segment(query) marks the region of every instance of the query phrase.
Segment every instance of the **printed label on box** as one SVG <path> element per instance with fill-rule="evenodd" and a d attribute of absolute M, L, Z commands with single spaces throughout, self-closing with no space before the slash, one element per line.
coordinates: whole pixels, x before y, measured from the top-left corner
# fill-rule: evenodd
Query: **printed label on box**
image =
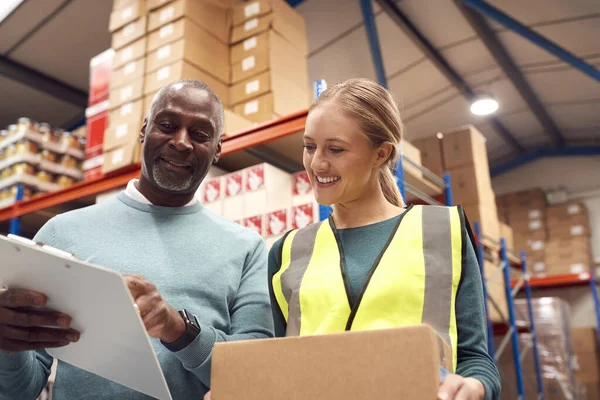
<path fill-rule="evenodd" d="M 125 103 L 127 104 L 123 104 L 120 109 L 120 115 L 123 117 L 132 114 L 133 110 L 133 103 Z"/>
<path fill-rule="evenodd" d="M 112 162 L 114 164 L 118 164 L 124 161 L 124 149 L 119 149 L 121 150 L 118 150 L 113 153 Z"/>
<path fill-rule="evenodd" d="M 536 272 L 541 272 L 545 271 L 545 263 L 541 262 L 538 262 L 533 264 L 533 270 Z"/>
<path fill-rule="evenodd" d="M 135 31 L 135 22 L 127 25 L 123 30 L 123 35 L 124 37 L 128 37 L 132 35 Z"/>
<path fill-rule="evenodd" d="M 303 172 L 294 175 L 293 178 L 294 182 L 293 183 L 293 196 L 304 195 L 310 193 L 312 188 L 309 179 L 307 172 Z"/>
<path fill-rule="evenodd" d="M 133 58 L 133 50 L 132 46 L 130 46 L 123 50 L 123 51 L 121 55 L 121 62 L 126 62 Z"/>
<path fill-rule="evenodd" d="M 167 79 L 170 75 L 170 66 L 167 66 L 162 68 L 157 71 L 157 80 L 159 80 L 159 81 Z"/>
<path fill-rule="evenodd" d="M 210 203 L 220 199 L 221 191 L 221 178 L 216 179 L 208 180 L 205 186 L 202 201 L 204 203 Z"/>
<path fill-rule="evenodd" d="M 570 230 L 571 231 L 571 235 L 574 236 L 583 235 L 584 233 L 584 226 L 580 225 L 575 225 L 577 226 L 572 226 Z"/>
<path fill-rule="evenodd" d="M 159 34 L 160 38 L 164 38 L 174 33 L 174 26 L 172 23 L 165 26 L 160 29 Z"/>
<path fill-rule="evenodd" d="M 244 29 L 246 33 L 247 32 L 258 27 L 258 22 L 259 22 L 257 18 L 253 18 L 255 19 L 248 20 L 244 25 Z"/>
<path fill-rule="evenodd" d="M 120 100 L 123 101 L 124 101 L 132 97 L 133 95 L 133 87 L 131 86 L 129 86 L 122 89 L 121 88 L 120 95 Z"/>
<path fill-rule="evenodd" d="M 174 15 L 174 7 L 170 7 L 164 10 L 160 13 L 160 17 L 159 18 L 161 23 L 173 17 Z"/>
<path fill-rule="evenodd" d="M 264 165 L 259 165 L 246 170 L 247 175 L 246 190 L 249 191 L 255 191 L 264 188 Z"/>
<path fill-rule="evenodd" d="M 541 214 L 540 210 L 531 210 L 529 213 L 529 219 L 539 219 L 541 218 Z"/>
<path fill-rule="evenodd" d="M 542 241 L 534 241 L 532 242 L 531 242 L 530 246 L 533 252 L 534 251 L 539 251 L 544 249 L 544 242 Z"/>
<path fill-rule="evenodd" d="M 256 36 L 245 40 L 243 43 L 243 47 L 244 51 L 248 51 L 252 49 L 257 47 L 257 38 Z"/>
<path fill-rule="evenodd" d="M 244 114 L 247 115 L 253 114 L 258 112 L 259 110 L 259 102 L 256 100 L 255 100 L 245 104 L 244 109 Z"/>
<path fill-rule="evenodd" d="M 124 68 L 124 74 L 127 75 L 128 75 L 135 72 L 136 68 L 136 62 L 129 62 Z"/>
<path fill-rule="evenodd" d="M 116 129 L 116 138 L 118 139 L 126 136 L 128 132 L 128 125 L 125 123 L 118 125 Z"/>
<path fill-rule="evenodd" d="M 582 264 L 572 264 L 569 269 L 572 274 L 579 274 L 584 272 L 585 270 L 585 266 Z"/>
<path fill-rule="evenodd" d="M 305 227 L 309 225 L 314 222 L 314 206 L 311 202 L 309 204 L 293 207 L 292 214 L 292 219 L 291 223 L 292 225 L 292 229 L 300 229 Z"/>
<path fill-rule="evenodd" d="M 256 2 L 246 6 L 244 10 L 245 16 L 247 18 L 251 17 L 260 13 L 260 2 Z"/>
<path fill-rule="evenodd" d="M 253 216 L 255 217 L 250 217 L 245 219 L 244 222 L 244 226 L 258 233 L 258 234 L 262 236 L 263 228 L 263 223 L 262 216 Z"/>
<path fill-rule="evenodd" d="M 170 56 L 171 54 L 171 45 L 167 45 L 160 48 L 157 53 L 157 58 L 158 60 L 162 60 Z"/>
<path fill-rule="evenodd" d="M 250 56 L 243 59 L 242 64 L 242 69 L 244 72 L 249 70 L 255 67 L 256 65 L 256 60 L 255 56 Z"/>
<path fill-rule="evenodd" d="M 121 19 L 124 20 L 131 18 L 133 15 L 133 7 L 129 6 L 131 7 L 126 8 L 121 11 Z"/>
<path fill-rule="evenodd" d="M 226 188 L 225 186 L 226 193 L 226 197 L 230 197 L 238 195 L 242 193 L 242 181 L 243 181 L 241 172 L 233 173 L 226 176 Z"/>
<path fill-rule="evenodd" d="M 541 220 L 534 220 L 529 223 L 529 226 L 530 230 L 536 230 L 541 228 L 542 226 Z"/>
<path fill-rule="evenodd" d="M 287 225 L 287 209 L 284 209 L 267 214 L 267 236 L 279 235 L 285 232 Z"/>
<path fill-rule="evenodd" d="M 579 205 L 570 205 L 567 209 L 567 213 L 570 215 L 579 214 L 581 211 L 581 209 Z"/>
<path fill-rule="evenodd" d="M 259 91 L 260 87 L 260 83 L 259 80 L 253 80 L 255 81 L 248 82 L 246 85 L 246 90 L 245 90 L 247 95 L 254 93 Z"/>

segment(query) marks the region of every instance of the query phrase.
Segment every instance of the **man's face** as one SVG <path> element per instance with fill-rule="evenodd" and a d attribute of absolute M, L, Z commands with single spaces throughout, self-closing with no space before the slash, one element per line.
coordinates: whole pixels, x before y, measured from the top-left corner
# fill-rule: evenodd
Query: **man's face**
<path fill-rule="evenodd" d="M 216 100 L 205 90 L 181 84 L 176 84 L 164 91 L 160 97 L 156 99 L 151 112 L 142 128 L 141 137 L 144 144 L 142 173 L 149 182 L 158 189 L 165 192 L 182 194 L 195 192 L 213 164 L 217 162 L 220 155 L 221 143 L 219 132 L 220 108 Z"/>

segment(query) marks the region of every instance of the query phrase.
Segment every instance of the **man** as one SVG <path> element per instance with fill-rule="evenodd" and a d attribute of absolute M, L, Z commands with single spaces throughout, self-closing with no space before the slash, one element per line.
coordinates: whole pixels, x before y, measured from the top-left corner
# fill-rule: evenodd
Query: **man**
<path fill-rule="evenodd" d="M 194 197 L 201 182 L 220 155 L 223 124 L 223 106 L 213 91 L 201 81 L 185 80 L 166 86 L 156 96 L 140 133 L 140 140 L 143 144 L 143 159 L 140 179 L 129 182 L 127 189 L 115 198 L 95 206 L 56 216 L 40 230 L 35 240 L 74 254 L 77 258 L 114 269 L 123 274 L 149 334 L 174 399 L 201 399 L 210 386 L 211 351 L 215 342 L 272 337 L 273 331 L 267 284 L 266 254 L 263 242 L 258 235 L 204 209 Z M 34 399 L 46 384 L 53 359 L 43 349 L 63 346 L 78 340 L 79 333 L 69 328 L 71 320 L 67 315 L 53 312 L 32 311 L 24 307 L 43 307 L 46 301 L 44 294 L 8 288 L 0 294 L 0 399 Z M 145 395 L 59 361 L 53 394 L 53 399 L 148 399 Z M 108 320 L 106 329 L 112 329 Z"/>

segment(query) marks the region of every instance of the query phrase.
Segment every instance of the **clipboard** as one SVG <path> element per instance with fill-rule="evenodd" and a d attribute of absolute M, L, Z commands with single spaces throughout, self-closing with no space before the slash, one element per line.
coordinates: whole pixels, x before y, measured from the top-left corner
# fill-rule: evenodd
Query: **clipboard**
<path fill-rule="evenodd" d="M 68 253 L 51 247 L 38 245 L 32 241 L 14 236 L 7 237 L 0 235 L 0 252 L 2 259 L 0 266 L 0 282 L 7 287 L 22 288 L 45 293 L 48 299 L 47 307 L 71 315 L 73 328 L 81 332 L 80 340 L 61 348 L 46 350 L 51 356 L 160 400 L 172 400 L 166 381 L 142 320 L 134 305 L 133 299 L 120 274 L 114 271 L 78 260 Z"/>

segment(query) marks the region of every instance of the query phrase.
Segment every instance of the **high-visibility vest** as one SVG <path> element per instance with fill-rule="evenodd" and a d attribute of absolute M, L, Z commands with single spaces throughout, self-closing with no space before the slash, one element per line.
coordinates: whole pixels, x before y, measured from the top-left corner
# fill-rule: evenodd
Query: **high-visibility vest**
<path fill-rule="evenodd" d="M 281 251 L 281 264 L 271 283 L 273 292 L 280 310 L 286 322 L 286 336 L 323 334 L 339 332 L 378 329 L 424 324 L 431 325 L 452 349 L 454 367 L 456 368 L 457 344 L 457 332 L 455 308 L 456 295 L 461 276 L 462 262 L 468 238 L 464 234 L 464 213 L 460 207 L 429 206 L 411 206 L 401 216 L 388 241 L 371 268 L 355 304 L 351 304 L 342 248 L 337 231 L 331 219 L 291 232 L 284 238 Z"/>

